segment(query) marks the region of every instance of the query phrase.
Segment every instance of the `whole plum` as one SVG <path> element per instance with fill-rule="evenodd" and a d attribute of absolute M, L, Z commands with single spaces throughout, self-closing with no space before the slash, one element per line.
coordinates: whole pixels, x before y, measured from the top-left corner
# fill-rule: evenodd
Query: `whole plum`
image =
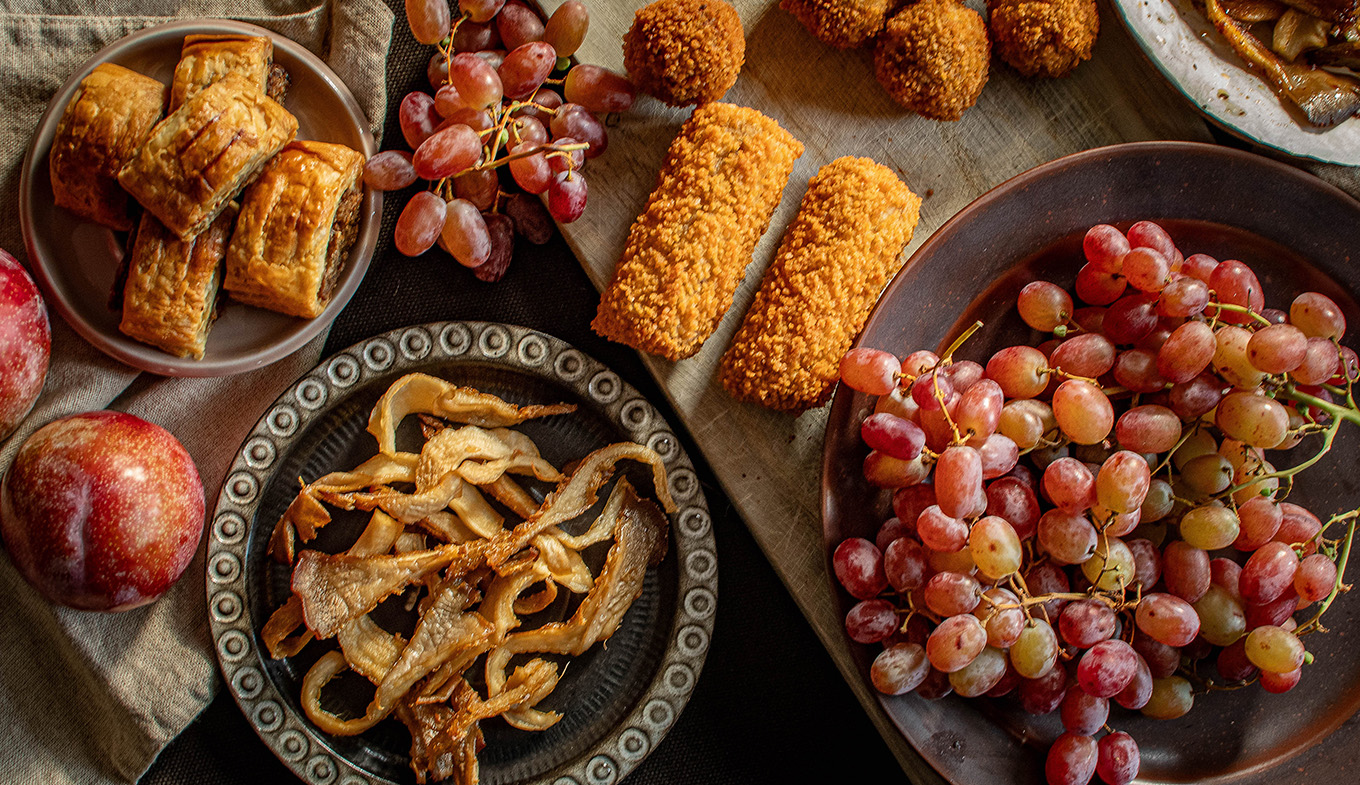
<path fill-rule="evenodd" d="M 23 267 L 12 255 L 0 248 L 0 440 L 8 435 L 30 410 L 42 389 L 48 368 L 51 346 L 51 332 L 45 305 L 33 281 Z"/>
<path fill-rule="evenodd" d="M 24 577 L 51 601 L 79 609 L 110 611 L 128 610 L 155 600 L 177 580 L 192 558 L 202 533 L 205 507 L 202 483 L 192 458 L 175 437 L 159 426 L 123 412 L 100 411 L 60 418 L 35 431 L 21 446 L 0 488 L 0 530 L 9 556 Z"/>

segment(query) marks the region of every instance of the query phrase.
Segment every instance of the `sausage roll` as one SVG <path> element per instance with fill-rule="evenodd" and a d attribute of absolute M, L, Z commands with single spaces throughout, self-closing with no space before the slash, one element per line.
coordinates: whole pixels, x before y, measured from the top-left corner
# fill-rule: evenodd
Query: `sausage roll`
<path fill-rule="evenodd" d="M 215 314 L 223 260 L 235 213 L 235 206 L 230 204 L 204 232 L 188 240 L 182 240 L 149 213 L 144 212 L 131 249 L 123 291 L 120 331 L 132 338 L 178 356 L 198 359 L 203 356 L 209 329 Z"/>
<path fill-rule="evenodd" d="M 150 137 L 118 174 L 118 183 L 184 241 L 204 231 L 235 195 L 262 169 L 266 162 L 295 137 L 298 126 L 296 118 L 276 102 L 263 94 L 243 75 L 233 72 L 195 94 L 154 128 Z"/>
<path fill-rule="evenodd" d="M 185 37 L 171 87 L 170 110 L 174 110 L 199 91 L 232 72 L 240 73 L 260 90 L 276 101 L 282 102 L 288 85 L 287 72 L 273 61 L 273 41 L 269 37 L 226 34 L 193 34 Z"/>
<path fill-rule="evenodd" d="M 148 137 L 165 110 L 164 84 L 116 64 L 102 63 L 83 79 L 58 124 L 49 156 L 50 178 L 56 204 L 84 218 L 121 231 L 131 230 L 127 195 L 116 179 L 119 171 Z"/>
<path fill-rule="evenodd" d="M 902 253 L 918 221 L 921 200 L 890 169 L 867 158 L 842 157 L 826 164 L 810 182 L 803 200 L 720 367 L 720 381 L 734 398 L 796 413 L 825 403 L 838 375 L 839 361 L 863 326 L 881 291 L 902 266 Z"/>
<path fill-rule="evenodd" d="M 366 156 L 344 145 L 300 140 L 289 145 L 273 159 L 244 194 L 238 222 L 227 253 L 225 287 L 238 301 L 305 318 L 318 317 L 330 301 L 345 256 L 356 238 L 362 190 L 360 179 Z"/>
<path fill-rule="evenodd" d="M 603 293 L 592 328 L 602 336 L 674 361 L 694 355 L 714 330 L 731 305 L 758 240 L 766 230 L 803 145 L 770 118 L 753 109 L 722 103 L 712 103 L 697 107 L 670 146 L 656 186 L 630 232 L 613 280 Z"/>

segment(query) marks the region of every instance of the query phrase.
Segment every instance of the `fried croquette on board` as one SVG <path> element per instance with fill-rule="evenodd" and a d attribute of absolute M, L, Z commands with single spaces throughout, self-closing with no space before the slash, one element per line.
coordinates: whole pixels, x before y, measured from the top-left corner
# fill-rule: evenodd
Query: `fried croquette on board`
<path fill-rule="evenodd" d="M 602 336 L 675 361 L 695 354 L 730 307 L 759 238 L 764 233 L 803 145 L 774 121 L 756 110 L 724 103 L 710 103 L 696 108 L 672 143 L 648 202 L 631 228 L 612 281 L 602 294 L 593 329 Z"/>
<path fill-rule="evenodd" d="M 1099 30 L 1099 17 L 1095 0 L 989 0 L 988 5 L 993 46 L 1000 58 L 1025 76 L 1059 77 L 1067 74 L 1082 61 L 1089 59 Z"/>
<path fill-rule="evenodd" d="M 862 328 L 880 292 L 902 266 L 902 250 L 911 239 L 922 202 L 890 169 L 867 158 L 841 157 L 824 166 L 812 180 L 734 340 L 721 360 L 720 381 L 734 398 L 785 411 L 798 412 L 826 403 L 838 374 L 839 361 Z"/>
<path fill-rule="evenodd" d="M 884 27 L 889 7 L 889 0 L 781 0 L 780 7 L 791 14 L 819 40 L 831 46 L 844 49 L 855 48 L 870 42 Z"/>
<path fill-rule="evenodd" d="M 964 111 L 974 105 L 987 81 L 990 51 L 986 25 L 979 14 L 954 0 L 920 0 L 892 16 L 878 40 L 874 55 L 875 77 L 899 104 L 928 118 L 952 121 L 959 119 Z"/>
<path fill-rule="evenodd" d="M 723 0 L 656 0 L 637 11 L 632 26 L 623 38 L 624 60 L 627 71 L 638 88 L 672 106 L 687 106 L 719 100 L 735 84 L 744 61 L 745 40 L 740 18 L 735 8 Z"/>

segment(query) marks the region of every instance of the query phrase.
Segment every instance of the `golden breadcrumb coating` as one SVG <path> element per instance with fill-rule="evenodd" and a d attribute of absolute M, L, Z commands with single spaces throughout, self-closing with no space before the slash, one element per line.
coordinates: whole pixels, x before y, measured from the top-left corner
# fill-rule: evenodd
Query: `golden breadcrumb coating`
<path fill-rule="evenodd" d="M 724 0 L 656 0 L 637 11 L 632 26 L 623 39 L 625 66 L 635 85 L 641 90 L 674 107 L 718 101 L 734 84 L 744 62 L 745 40 L 740 18 L 736 10 Z"/>
<path fill-rule="evenodd" d="M 993 44 L 1001 58 L 1024 76 L 1060 77 L 1067 74 L 1082 61 L 1089 59 L 1099 31 L 1099 17 L 1095 0 L 990 0 L 988 4 Z"/>
<path fill-rule="evenodd" d="M 837 377 L 840 360 L 862 328 L 879 294 L 900 268 L 902 251 L 913 235 L 922 201 L 888 168 L 865 158 L 841 157 L 824 166 L 812 181 L 740 328 L 721 363 L 720 381 L 733 397 L 783 411 L 800 411 L 824 404 Z"/>
<path fill-rule="evenodd" d="M 730 305 L 760 236 L 764 233 L 803 145 L 774 121 L 755 110 L 724 103 L 710 103 L 697 108 L 672 143 L 647 204 L 631 229 L 613 280 L 603 293 L 592 327 L 599 335 L 675 361 L 693 355 L 713 331 Z"/>
<path fill-rule="evenodd" d="M 975 103 L 987 81 L 990 51 L 986 25 L 979 14 L 954 0 L 920 0 L 892 17 L 879 37 L 874 56 L 875 76 L 896 102 L 930 119 L 955 121 Z"/>
<path fill-rule="evenodd" d="M 834 47 L 845 49 L 858 47 L 872 40 L 884 27 L 889 5 L 888 0 L 781 0 L 780 7 L 791 14 L 819 40 Z"/>

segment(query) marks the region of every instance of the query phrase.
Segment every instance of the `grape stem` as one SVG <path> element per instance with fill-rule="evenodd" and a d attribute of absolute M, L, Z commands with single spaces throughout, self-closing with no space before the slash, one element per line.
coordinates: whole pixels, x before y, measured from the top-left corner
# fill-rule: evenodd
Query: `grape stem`
<path fill-rule="evenodd" d="M 1360 517 L 1360 510 L 1355 510 L 1333 517 L 1327 525 L 1343 520 L 1347 520 L 1347 531 L 1337 561 L 1337 573 L 1332 591 L 1322 602 L 1314 615 L 1308 620 L 1298 627 L 1296 634 L 1300 635 L 1315 631 L 1325 632 L 1326 628 L 1322 626 L 1321 619 L 1339 594 L 1349 590 L 1350 586 L 1344 583 L 1344 577 L 1358 521 Z"/>
<path fill-rule="evenodd" d="M 1268 326 L 1272 323 L 1260 314 L 1247 307 L 1234 304 L 1220 302 L 1215 299 L 1212 304 L 1217 310 L 1214 316 L 1214 321 L 1217 322 L 1218 318 L 1222 311 L 1229 311 L 1244 314 L 1249 316 L 1263 325 Z M 1216 298 L 1216 293 L 1211 290 L 1210 295 Z"/>
<path fill-rule="evenodd" d="M 973 324 L 966 329 L 960 336 L 956 338 L 946 350 L 941 357 L 941 361 L 952 361 L 953 354 L 970 338 L 980 329 L 982 328 L 984 323 L 980 320 L 976 320 Z"/>

